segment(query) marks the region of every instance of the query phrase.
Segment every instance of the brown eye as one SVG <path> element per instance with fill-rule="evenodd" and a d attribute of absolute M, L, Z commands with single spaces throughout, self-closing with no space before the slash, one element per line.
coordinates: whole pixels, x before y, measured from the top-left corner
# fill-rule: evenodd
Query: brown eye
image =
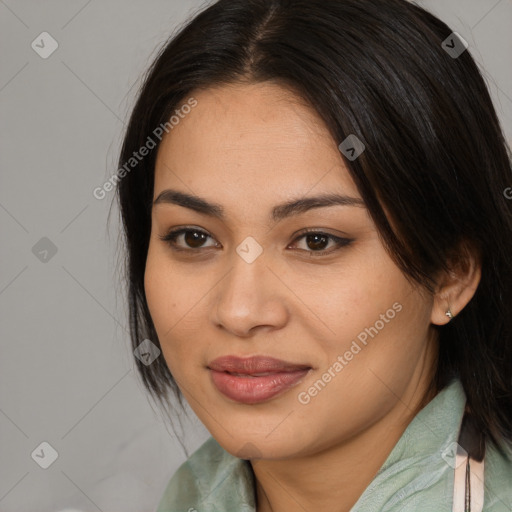
<path fill-rule="evenodd" d="M 345 246 L 349 245 L 354 239 L 344 238 L 319 231 L 305 231 L 293 241 L 296 243 L 300 240 L 304 239 L 305 243 L 305 248 L 299 247 L 299 250 L 309 253 L 312 256 L 321 256 L 330 254 Z M 330 250 L 325 248 L 329 246 L 329 242 L 333 242 Z"/>
<path fill-rule="evenodd" d="M 314 233 L 316 234 L 309 234 L 305 236 L 307 246 L 311 249 L 316 251 L 317 250 L 323 250 L 329 241 L 329 237 L 324 234 L 320 234 Z"/>
<path fill-rule="evenodd" d="M 196 248 L 201 247 L 205 240 L 206 236 L 203 232 L 193 231 L 187 231 L 183 233 L 185 243 L 191 247 Z"/>
<path fill-rule="evenodd" d="M 170 231 L 167 235 L 158 237 L 162 240 L 166 242 L 173 247 L 173 249 L 186 251 L 189 250 L 200 249 L 204 247 L 213 247 L 211 246 L 204 246 L 204 244 L 208 238 L 212 237 L 202 230 L 191 228 L 181 228 L 176 230 Z M 177 243 L 179 238 L 182 243 Z"/>

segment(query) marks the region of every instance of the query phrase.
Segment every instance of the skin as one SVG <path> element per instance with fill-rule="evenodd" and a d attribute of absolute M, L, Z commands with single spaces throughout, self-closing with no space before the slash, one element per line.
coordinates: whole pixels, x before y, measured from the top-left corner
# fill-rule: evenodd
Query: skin
<path fill-rule="evenodd" d="M 326 510 L 349 511 L 375 475 L 414 416 L 434 395 L 426 393 L 436 365 L 438 347 L 432 324 L 444 325 L 448 306 L 456 315 L 472 297 L 480 279 L 480 268 L 473 260 L 468 268 L 439 277 L 438 291 L 434 296 L 411 284 L 390 258 L 364 205 L 319 207 L 273 223 L 268 215 L 274 206 L 291 199 L 334 192 L 360 198 L 335 141 L 317 114 L 297 97 L 274 83 L 232 85 L 193 92 L 199 104 L 163 139 L 156 159 L 154 197 L 170 188 L 201 197 L 224 206 L 226 217 L 223 221 L 174 204 L 154 204 L 145 278 L 146 298 L 166 362 L 191 407 L 215 439 L 226 451 L 243 458 L 252 458 L 259 512 L 278 512 Z M 308 375 L 295 387 L 266 402 L 250 405 L 238 403 L 222 395 L 213 384 L 207 364 L 222 355 L 265 355 L 312 367 Z M 308 390 L 366 328 L 372 326 L 397 302 L 403 307 L 307 405 L 298 402 L 298 393 Z M 172 229 L 187 226 L 208 233 L 202 244 L 188 245 L 182 234 L 175 244 L 191 252 L 178 252 L 159 238 Z M 348 245 L 337 248 L 336 241 L 327 238 L 322 244 L 296 234 L 305 227 L 354 240 Z M 236 247 L 250 235 L 264 250 L 250 265 L 236 253 Z M 333 252 L 320 257 L 312 254 L 322 249 Z"/>

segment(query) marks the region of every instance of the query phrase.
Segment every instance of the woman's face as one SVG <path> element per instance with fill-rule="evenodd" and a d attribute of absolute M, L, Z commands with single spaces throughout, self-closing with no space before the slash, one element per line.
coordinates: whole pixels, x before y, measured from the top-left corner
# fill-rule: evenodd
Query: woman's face
<path fill-rule="evenodd" d="M 167 189 L 199 197 L 222 208 L 223 218 L 160 199 L 152 209 L 152 228 L 145 275 L 146 296 L 165 360 L 191 407 L 210 432 L 225 449 L 243 458 L 252 450 L 263 458 L 285 458 L 315 453 L 358 434 L 394 410 L 396 418 L 411 416 L 410 404 L 426 390 L 436 358 L 430 326 L 433 299 L 412 286 L 390 258 L 346 168 L 337 144 L 316 114 L 280 86 L 268 84 L 225 86 L 191 94 L 198 102 L 164 138 L 159 149 L 155 171 L 154 200 Z M 218 357 L 270 356 L 310 369 L 298 374 L 294 385 L 267 399 L 257 394 L 258 377 L 231 377 L 248 390 L 243 400 L 224 395 L 215 384 L 209 364 Z M 280 204 L 330 194 L 347 197 L 346 204 L 277 210 L 274 218 L 271 213 Z M 187 227 L 190 232 L 176 235 L 174 243 L 160 239 L 171 230 Z M 321 235 L 302 233 L 307 229 L 318 231 Z M 272 386 L 268 376 L 260 387 Z"/>

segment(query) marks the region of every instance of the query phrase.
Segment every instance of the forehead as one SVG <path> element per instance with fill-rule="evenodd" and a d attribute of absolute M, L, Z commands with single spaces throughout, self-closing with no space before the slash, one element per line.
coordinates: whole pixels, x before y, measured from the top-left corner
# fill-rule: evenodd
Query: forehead
<path fill-rule="evenodd" d="M 312 192 L 335 192 L 360 196 L 345 166 L 336 142 L 317 113 L 300 98 L 277 84 L 265 83 L 246 85 L 232 85 L 197 91 L 190 94 L 198 104 L 176 124 L 163 139 L 158 152 L 155 170 L 155 196 L 166 187 L 187 187 L 202 196 L 225 197 L 227 202 L 236 190 L 238 201 L 258 201 L 263 197 L 286 198 Z"/>

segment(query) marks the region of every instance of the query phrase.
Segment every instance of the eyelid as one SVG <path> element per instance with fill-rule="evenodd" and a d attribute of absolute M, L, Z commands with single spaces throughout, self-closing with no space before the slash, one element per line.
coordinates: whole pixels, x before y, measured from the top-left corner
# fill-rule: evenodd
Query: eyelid
<path fill-rule="evenodd" d="M 293 238 L 294 242 L 297 238 L 307 234 L 314 234 L 316 233 L 326 235 L 335 239 L 343 239 L 348 240 L 350 239 L 349 235 L 342 232 L 338 231 L 339 234 L 335 234 L 331 233 L 329 228 L 304 228 L 294 233 Z"/>
<path fill-rule="evenodd" d="M 331 254 L 348 245 L 355 240 L 347 236 L 343 236 L 335 235 L 321 228 L 305 228 L 294 234 L 293 241 L 286 247 L 288 248 L 295 243 L 309 234 L 318 234 L 326 236 L 330 240 L 334 241 L 337 247 L 325 250 L 317 251 L 309 251 L 302 249 L 297 249 L 300 252 L 310 253 L 311 256 L 322 256 Z M 174 250 L 180 252 L 185 252 L 198 254 L 203 251 L 209 249 L 216 246 L 208 246 L 196 248 L 187 248 L 179 247 L 174 243 L 177 237 L 187 232 L 195 232 L 203 234 L 214 240 L 216 239 L 205 230 L 194 226 L 185 226 L 178 228 L 174 228 L 170 230 L 164 235 L 159 235 L 159 239 L 167 243 Z"/>
<path fill-rule="evenodd" d="M 208 246 L 204 248 L 200 248 L 196 249 L 192 248 L 187 248 L 179 247 L 172 242 L 175 241 L 177 237 L 187 232 L 197 232 L 205 235 L 210 238 L 214 239 L 206 230 L 192 226 L 182 226 L 184 227 L 170 229 L 165 235 L 159 235 L 158 238 L 169 245 L 173 250 L 192 253 L 193 252 L 197 253 L 202 250 L 210 248 L 215 246 Z"/>
<path fill-rule="evenodd" d="M 317 234 L 326 236 L 329 239 L 335 242 L 335 248 L 326 249 L 319 251 L 308 251 L 301 249 L 298 250 L 302 252 L 308 253 L 312 256 L 327 256 L 337 252 L 342 248 L 351 244 L 355 240 L 347 236 L 341 236 L 330 233 L 324 229 L 320 228 L 305 228 L 297 233 L 294 238 L 292 244 L 294 244 L 299 240 L 306 237 L 309 234 Z"/>

